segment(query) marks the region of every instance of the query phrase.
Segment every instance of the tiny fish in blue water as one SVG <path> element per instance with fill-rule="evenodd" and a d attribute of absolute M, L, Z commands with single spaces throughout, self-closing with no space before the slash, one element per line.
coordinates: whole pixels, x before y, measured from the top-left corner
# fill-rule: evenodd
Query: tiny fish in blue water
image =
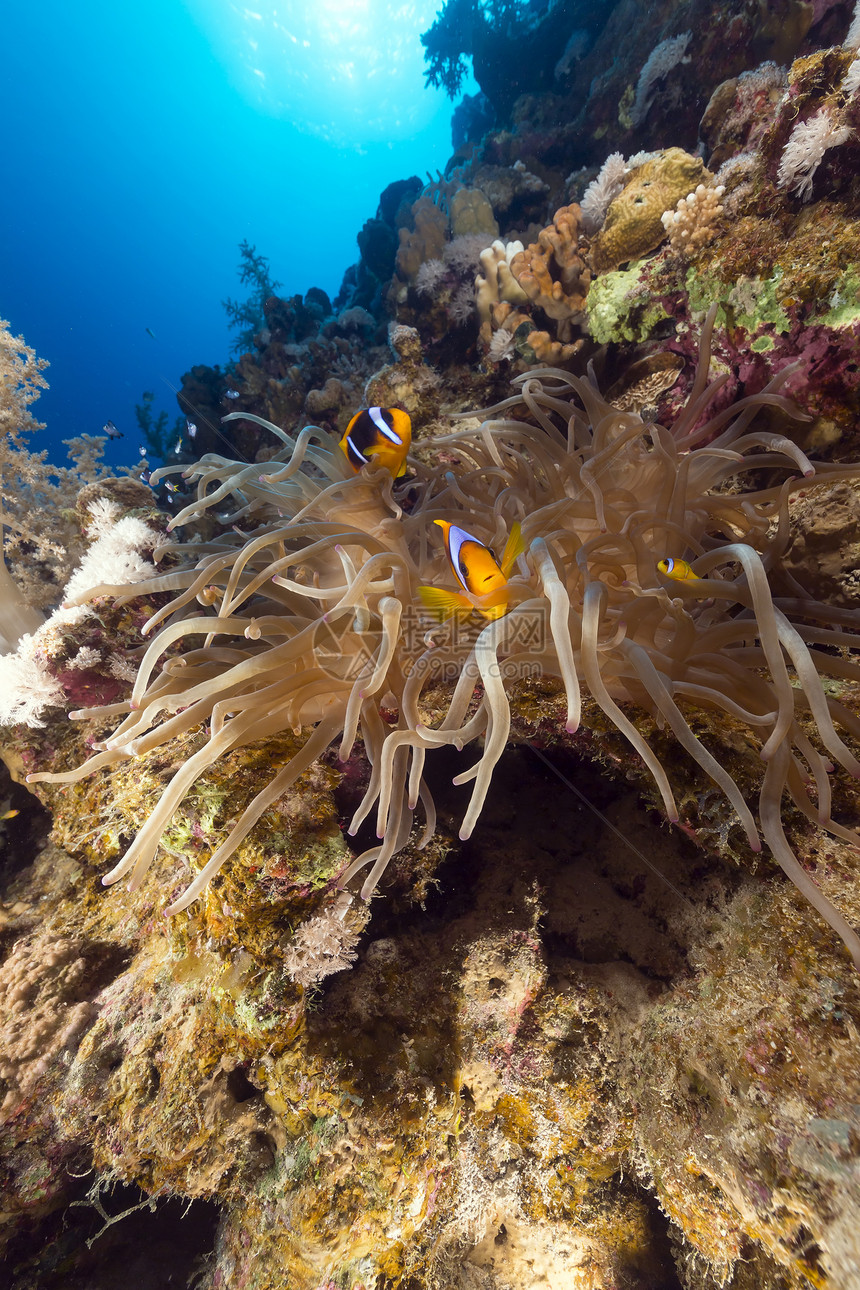
<path fill-rule="evenodd" d="M 189 437 L 193 439 L 196 435 L 197 431 L 197 425 L 189 419 L 186 419 L 186 427 Z"/>
<path fill-rule="evenodd" d="M 119 431 L 118 429 L 111 419 L 104 424 L 103 429 L 104 433 L 111 439 L 117 439 L 123 436 L 123 432 Z"/>
<path fill-rule="evenodd" d="M 238 399 L 240 396 L 240 392 L 233 389 L 229 389 L 225 391 L 225 397 L 232 400 Z"/>

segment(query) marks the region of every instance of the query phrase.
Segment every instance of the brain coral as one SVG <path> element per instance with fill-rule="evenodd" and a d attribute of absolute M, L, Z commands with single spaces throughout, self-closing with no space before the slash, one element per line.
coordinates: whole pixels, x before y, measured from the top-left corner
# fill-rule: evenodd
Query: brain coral
<path fill-rule="evenodd" d="M 597 270 L 612 269 L 625 262 L 637 259 L 655 249 L 667 235 L 662 220 L 663 213 L 676 207 L 676 203 L 712 177 L 702 161 L 679 148 L 674 147 L 663 151 L 635 168 L 624 188 L 609 207 L 604 225 L 592 245 L 591 260 Z"/>

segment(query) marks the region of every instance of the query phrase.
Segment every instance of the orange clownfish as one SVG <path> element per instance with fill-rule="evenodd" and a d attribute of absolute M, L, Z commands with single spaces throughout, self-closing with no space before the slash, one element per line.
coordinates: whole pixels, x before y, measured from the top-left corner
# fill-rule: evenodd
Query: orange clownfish
<path fill-rule="evenodd" d="M 397 479 L 406 473 L 405 460 L 410 448 L 412 435 L 411 420 L 407 413 L 398 408 L 369 407 L 355 414 L 349 422 L 339 445 L 356 473 L 365 465 L 372 461 L 381 464 Z"/>
<path fill-rule="evenodd" d="M 679 558 L 666 557 L 658 562 L 656 567 L 659 572 L 670 578 L 680 581 L 687 581 L 700 580 L 688 562 Z"/>
<path fill-rule="evenodd" d="M 473 597 L 497 593 L 497 600 L 484 607 L 475 606 L 468 596 L 434 587 L 422 586 L 417 589 L 423 604 L 443 619 L 457 613 L 469 613 L 475 609 L 489 620 L 497 619 L 507 612 L 508 602 L 504 594 L 513 564 L 525 548 L 519 523 L 515 523 L 510 531 L 501 562 L 497 561 L 489 547 L 463 529 L 447 521 L 434 521 L 443 531 L 446 553 L 453 572 L 465 591 Z"/>

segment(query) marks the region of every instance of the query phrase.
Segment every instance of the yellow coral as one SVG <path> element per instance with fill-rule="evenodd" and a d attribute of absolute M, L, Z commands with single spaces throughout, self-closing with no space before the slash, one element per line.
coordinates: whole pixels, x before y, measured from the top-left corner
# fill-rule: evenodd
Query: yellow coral
<path fill-rule="evenodd" d="M 662 220 L 663 213 L 673 209 L 678 201 L 712 178 L 702 161 L 679 148 L 669 148 L 636 168 L 622 191 L 610 205 L 603 228 L 592 245 L 592 263 L 596 270 L 608 270 L 653 251 L 667 236 Z"/>
<path fill-rule="evenodd" d="M 558 324 L 558 341 L 569 341 L 573 325 L 581 320 L 590 278 L 590 272 L 580 251 L 581 212 L 579 205 L 573 204 L 557 210 L 552 224 L 541 231 L 536 242 L 513 257 L 510 268 L 512 274 L 527 297 Z"/>
<path fill-rule="evenodd" d="M 485 274 L 476 276 L 477 306 L 483 333 L 484 325 L 490 326 L 492 310 L 497 303 L 504 301 L 514 305 L 528 303 L 528 297 L 511 273 L 511 262 L 515 255 L 523 250 L 522 242 L 517 241 L 506 243 L 496 240 L 481 253 L 479 258 Z"/>
<path fill-rule="evenodd" d="M 503 300 L 493 306 L 486 329 L 482 325 L 481 336 L 486 343 L 488 359 L 493 362 L 515 359 L 518 355 L 530 364 L 539 363 L 551 366 L 565 362 L 580 350 L 584 342 L 582 337 L 569 344 L 554 339 L 547 330 L 537 330 L 528 314 L 516 309 L 510 302 Z"/>

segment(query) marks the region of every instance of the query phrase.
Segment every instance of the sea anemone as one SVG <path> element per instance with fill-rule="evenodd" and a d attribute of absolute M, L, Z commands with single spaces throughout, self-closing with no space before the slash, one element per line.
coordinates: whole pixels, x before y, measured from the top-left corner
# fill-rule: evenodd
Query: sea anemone
<path fill-rule="evenodd" d="M 857 737 L 860 721 L 823 688 L 822 677 L 860 681 L 860 667 L 846 656 L 859 645 L 854 614 L 820 603 L 778 566 L 789 539 L 788 502 L 795 489 L 860 475 L 858 466 L 812 465 L 795 443 L 771 430 L 750 430 L 764 408 L 790 416 L 797 410 L 779 393 L 785 370 L 762 391 L 707 416 L 723 378 L 707 385 L 713 312 L 705 325 L 697 370 L 687 403 L 670 430 L 609 406 L 592 380 L 555 369 L 536 369 L 516 379 L 517 393 L 489 412 L 480 426 L 426 441 L 404 484 L 372 465 L 354 476 L 330 434 L 309 426 L 294 439 L 270 425 L 285 445 L 272 461 L 248 466 L 210 454 L 184 472 L 198 481 L 197 497 L 172 522 L 176 529 L 233 504 L 229 522 L 254 528 L 162 547 L 183 566 L 130 588 L 96 587 L 91 596 L 172 593 L 146 626 L 154 635 L 141 663 L 130 702 L 71 714 L 78 718 L 124 715 L 93 758 L 72 772 L 29 777 L 67 782 L 151 750 L 197 727 L 209 728 L 207 743 L 174 774 L 155 809 L 105 883 L 127 876 L 139 885 L 171 817 L 196 779 L 229 750 L 287 729 L 310 729 L 302 749 L 255 797 L 170 912 L 188 908 L 266 810 L 336 739 L 344 761 L 360 735 L 373 772 L 349 833 L 375 809 L 378 843 L 348 865 L 340 884 L 367 868 L 361 896 L 370 897 L 391 858 L 406 845 L 420 803 L 424 846 L 435 831 L 434 801 L 422 775 L 426 756 L 438 747 L 484 741 L 475 765 L 455 782 L 474 784 L 459 836 L 471 835 L 510 732 L 510 681 L 539 672 L 557 678 L 566 695 L 568 731 L 580 724 L 583 689 L 634 749 L 653 777 L 670 821 L 679 817 L 668 770 L 636 724 L 636 711 L 650 713 L 724 793 L 754 851 L 763 837 L 776 860 L 845 943 L 860 968 L 860 939 L 805 872 L 786 840 L 781 815 L 784 796 L 833 835 L 856 844 L 859 839 L 831 817 L 828 775 L 836 762 L 857 777 L 860 765 L 835 727 Z M 504 616 L 435 623 L 423 613 L 418 585 L 455 585 L 433 520 L 456 522 L 498 552 L 516 522 L 526 546 L 509 581 Z M 690 725 L 706 715 L 745 728 L 764 765 L 756 813 L 738 784 Z M 686 562 L 687 576 L 676 582 L 657 569 L 666 556 Z"/>

